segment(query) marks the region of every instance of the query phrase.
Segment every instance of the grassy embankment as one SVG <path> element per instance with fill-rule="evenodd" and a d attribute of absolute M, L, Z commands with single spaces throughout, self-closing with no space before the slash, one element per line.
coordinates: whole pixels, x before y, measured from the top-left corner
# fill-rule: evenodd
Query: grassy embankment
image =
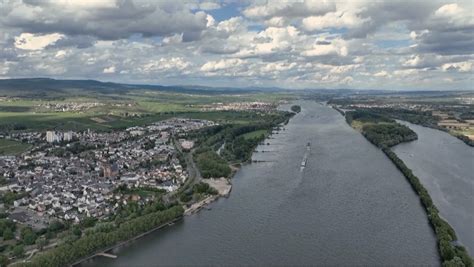
<path fill-rule="evenodd" d="M 417 134 L 407 127 L 399 124 L 391 119 L 378 114 L 367 111 L 355 111 L 346 113 L 346 121 L 353 127 L 359 131 L 372 143 L 381 149 L 403 174 L 419 197 L 422 204 L 428 216 L 429 221 L 435 232 L 438 242 L 438 247 L 443 266 L 473 266 L 473 260 L 468 254 L 465 248 L 456 243 L 457 237 L 453 228 L 443 219 L 439 215 L 438 210 L 434 204 L 428 192 L 421 183 L 419 179 L 390 148 L 393 146 L 403 142 L 408 142 L 417 139 Z"/>

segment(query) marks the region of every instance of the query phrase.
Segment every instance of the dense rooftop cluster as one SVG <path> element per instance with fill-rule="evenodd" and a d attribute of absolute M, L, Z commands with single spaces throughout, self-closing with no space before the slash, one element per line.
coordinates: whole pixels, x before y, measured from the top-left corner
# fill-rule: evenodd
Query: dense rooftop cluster
<path fill-rule="evenodd" d="M 182 148 L 180 144 L 188 145 L 192 142 L 184 139 L 189 131 L 215 125 L 212 121 L 173 118 L 143 127 L 132 127 L 122 131 L 104 132 L 85 131 L 81 132 L 72 132 L 73 138 L 68 142 L 46 142 L 46 133 L 30 132 L 7 134 L 7 138 L 34 144 L 33 148 L 19 156 L 8 156 L 0 157 L 0 175 L 8 182 L 0 190 L 14 193 L 10 215 L 12 219 L 26 223 L 35 228 L 40 229 L 53 219 L 59 219 L 79 222 L 87 217 L 101 218 L 106 217 L 121 205 L 127 205 L 128 198 L 116 188 L 122 187 L 133 188 L 150 188 L 173 191 L 185 182 L 189 175 L 176 155 Z M 144 198 L 139 200 L 144 203 L 153 200 Z"/>

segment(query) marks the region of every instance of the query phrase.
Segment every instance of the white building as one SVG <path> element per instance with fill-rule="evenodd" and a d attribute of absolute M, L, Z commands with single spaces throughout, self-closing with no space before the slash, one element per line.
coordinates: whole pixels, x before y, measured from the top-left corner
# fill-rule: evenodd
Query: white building
<path fill-rule="evenodd" d="M 73 136 L 73 132 L 71 131 L 66 132 L 64 133 L 53 131 L 47 131 L 46 134 L 46 141 L 50 143 L 64 141 L 68 142 L 72 140 Z"/>
<path fill-rule="evenodd" d="M 46 141 L 50 143 L 58 142 L 61 141 L 61 137 L 54 131 L 47 131 L 46 134 Z"/>
<path fill-rule="evenodd" d="M 63 141 L 69 142 L 70 141 L 73 139 L 73 132 L 71 131 L 67 131 L 69 132 L 65 132 L 63 135 Z"/>

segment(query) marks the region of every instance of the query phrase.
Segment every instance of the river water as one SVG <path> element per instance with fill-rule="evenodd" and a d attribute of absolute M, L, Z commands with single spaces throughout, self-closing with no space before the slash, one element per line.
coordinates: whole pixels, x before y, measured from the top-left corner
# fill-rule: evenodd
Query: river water
<path fill-rule="evenodd" d="M 466 247 L 472 256 L 474 253 L 474 149 L 468 146 L 458 139 L 444 132 L 408 123 L 409 122 L 401 122 L 409 127 L 416 132 L 418 136 L 418 140 L 408 143 L 404 143 L 396 146 L 393 150 L 406 164 L 420 180 L 429 192 L 442 217 L 446 219 L 455 230 L 461 243 Z"/>
<path fill-rule="evenodd" d="M 212 209 L 187 217 L 181 222 L 115 250 L 118 259 L 98 258 L 86 262 L 81 266 L 145 266 L 168 265 L 312 265 L 316 264 L 349 265 L 393 265 L 410 264 L 439 265 L 436 240 L 420 202 L 403 176 L 381 151 L 372 145 L 361 135 L 348 126 L 341 115 L 329 107 L 314 102 L 300 101 L 302 109 L 279 134 L 275 134 L 256 150 L 261 151 L 254 154 L 254 159 L 267 161 L 244 166 L 233 178 L 233 189 L 229 199 L 221 199 L 211 205 Z M 301 170 L 301 162 L 306 152 L 308 141 L 311 145 L 305 169 Z"/>

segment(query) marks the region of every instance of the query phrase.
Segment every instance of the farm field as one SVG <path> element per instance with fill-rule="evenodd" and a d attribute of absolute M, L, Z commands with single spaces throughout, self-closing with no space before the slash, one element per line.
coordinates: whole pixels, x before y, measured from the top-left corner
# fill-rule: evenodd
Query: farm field
<path fill-rule="evenodd" d="M 223 104 L 235 102 L 252 102 L 256 101 L 269 102 L 292 99 L 289 95 L 276 93 L 266 94 L 261 93 L 223 94 L 189 94 L 136 89 L 127 91 L 123 94 L 105 93 L 99 90 L 91 92 L 86 96 L 84 92 L 68 91 L 72 94 L 66 97 L 62 96 L 51 98 L 45 98 L 21 95 L 5 97 L 0 99 L 0 128 L 6 130 L 44 130 L 48 129 L 65 130 L 83 130 L 87 129 L 108 131 L 114 129 L 119 129 L 137 125 L 142 125 L 177 116 L 200 119 L 208 119 L 223 123 L 230 122 L 238 124 L 243 124 L 254 120 L 255 113 L 225 111 L 202 111 L 202 106 L 217 103 Z"/>

